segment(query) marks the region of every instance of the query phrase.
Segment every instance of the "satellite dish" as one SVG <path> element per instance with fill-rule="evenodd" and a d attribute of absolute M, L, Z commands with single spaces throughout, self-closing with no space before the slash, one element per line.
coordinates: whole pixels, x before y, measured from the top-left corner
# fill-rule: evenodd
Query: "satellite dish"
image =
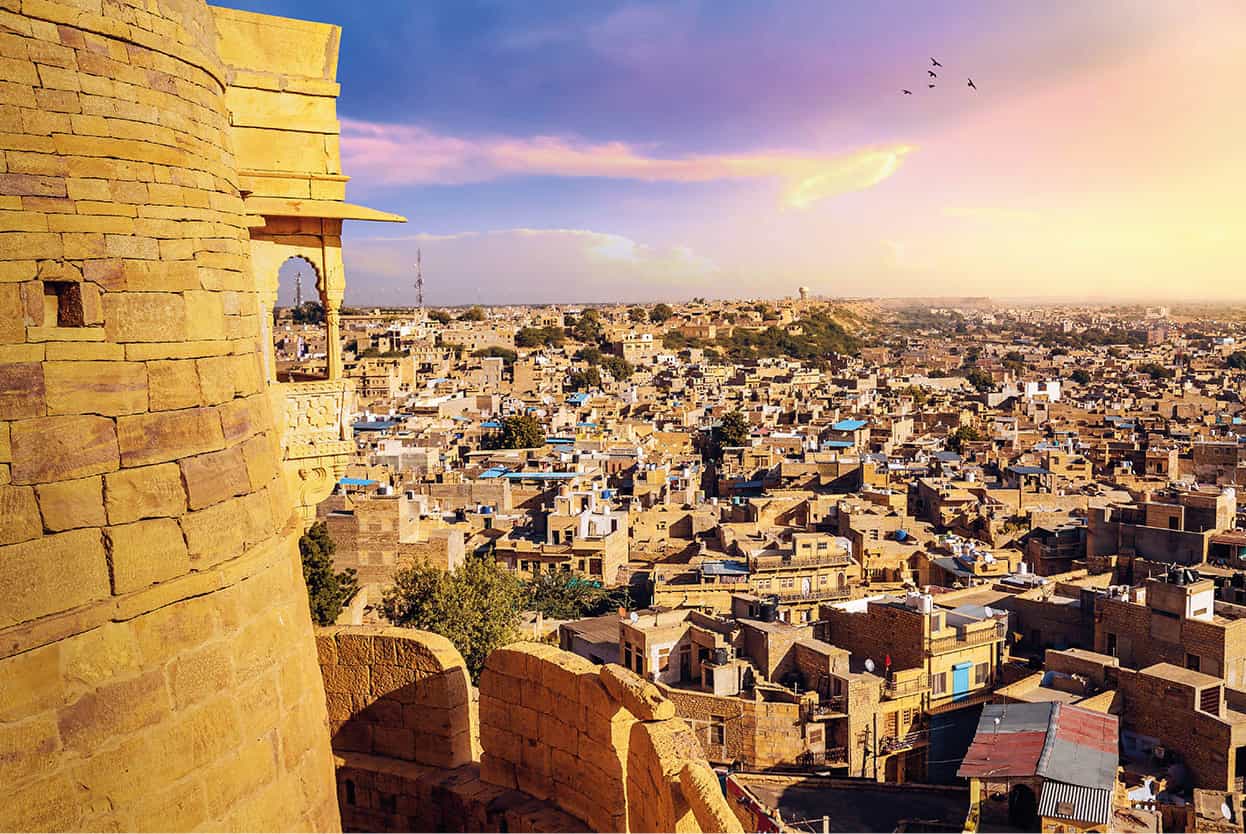
<path fill-rule="evenodd" d="M 875 665 L 872 659 L 867 658 L 864 663 L 865 669 L 869 672 L 873 672 L 875 668 Z"/>
<path fill-rule="evenodd" d="M 637 612 L 632 611 L 629 616 L 630 622 L 634 624 L 638 622 L 639 618 Z"/>
<path fill-rule="evenodd" d="M 1230 808 L 1227 803 L 1222 803 L 1220 807 L 1220 811 L 1225 820 L 1232 820 L 1232 812 Z"/>

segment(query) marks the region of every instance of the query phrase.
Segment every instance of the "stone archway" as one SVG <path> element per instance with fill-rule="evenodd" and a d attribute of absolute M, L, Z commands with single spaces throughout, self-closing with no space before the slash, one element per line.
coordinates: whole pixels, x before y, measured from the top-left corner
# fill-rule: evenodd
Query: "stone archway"
<path fill-rule="evenodd" d="M 271 296 L 274 303 L 265 322 L 271 327 L 273 373 L 275 381 L 286 382 L 328 378 L 329 335 L 322 296 L 323 278 L 317 263 L 305 254 L 291 254 L 278 267 Z M 315 361 L 317 355 L 324 358 L 323 367 Z"/>

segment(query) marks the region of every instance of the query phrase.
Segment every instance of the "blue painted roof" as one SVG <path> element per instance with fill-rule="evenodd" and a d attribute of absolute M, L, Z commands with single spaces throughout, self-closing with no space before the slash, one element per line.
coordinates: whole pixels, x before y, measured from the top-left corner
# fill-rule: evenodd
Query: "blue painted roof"
<path fill-rule="evenodd" d="M 499 466 L 497 467 L 493 467 L 481 473 L 479 477 L 481 479 L 499 478 L 509 470 L 505 467 Z"/>
<path fill-rule="evenodd" d="M 579 473 L 569 472 L 508 472 L 503 477 L 512 480 L 568 480 L 579 477 Z"/>
<path fill-rule="evenodd" d="M 855 419 L 846 419 L 836 422 L 831 426 L 832 430 L 839 431 L 856 431 L 867 425 L 867 421 Z"/>
<path fill-rule="evenodd" d="M 352 428 L 356 431 L 382 431 L 397 425 L 397 421 L 387 420 L 381 420 L 379 421 L 360 421 L 353 424 Z"/>
<path fill-rule="evenodd" d="M 491 421 L 482 422 L 481 427 L 484 428 L 488 428 L 492 429 L 501 428 L 501 423 L 497 421 Z"/>
<path fill-rule="evenodd" d="M 342 477 L 338 483 L 347 486 L 367 486 L 374 485 L 378 483 L 376 480 L 347 477 Z"/>
<path fill-rule="evenodd" d="M 580 404 L 584 403 L 589 397 L 588 393 L 578 392 L 567 397 L 567 401 L 571 403 Z"/>
<path fill-rule="evenodd" d="M 574 444 L 575 440 L 574 438 L 564 437 L 546 437 L 546 443 L 552 445 L 567 445 Z"/>
<path fill-rule="evenodd" d="M 1044 475 L 1051 474 L 1049 470 L 1040 466 L 1014 465 L 1009 467 L 1009 471 L 1021 475 Z"/>
<path fill-rule="evenodd" d="M 853 441 L 835 440 L 827 441 L 822 443 L 822 448 L 853 448 Z"/>

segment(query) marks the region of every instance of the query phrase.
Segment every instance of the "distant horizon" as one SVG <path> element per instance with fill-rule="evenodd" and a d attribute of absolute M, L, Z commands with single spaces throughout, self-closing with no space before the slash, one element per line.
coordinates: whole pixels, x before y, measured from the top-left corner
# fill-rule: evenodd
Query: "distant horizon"
<path fill-rule="evenodd" d="M 806 301 L 833 304 L 884 302 L 890 303 L 909 302 L 914 304 L 943 303 L 954 306 L 953 302 L 988 304 L 995 306 L 1115 306 L 1146 307 L 1153 306 L 1184 307 L 1211 304 L 1233 306 L 1246 306 L 1246 295 L 1235 299 L 1211 298 L 1116 297 L 1102 296 L 983 296 L 949 295 L 893 296 L 828 296 L 811 294 Z M 701 298 L 708 302 L 758 303 L 800 300 L 794 295 L 774 296 L 699 296 L 695 298 L 622 301 L 555 301 L 501 302 L 473 301 L 438 304 L 425 302 L 424 309 L 468 309 L 472 307 L 493 308 L 519 307 L 636 306 L 650 307 L 659 304 L 677 305 L 694 303 Z M 342 307 L 416 311 L 420 308 L 414 304 L 394 304 L 352 301 L 348 297 Z M 284 309 L 294 306 L 290 301 L 279 299 L 277 308 Z M 318 301 L 314 296 L 308 297 L 305 290 L 304 301 Z"/>

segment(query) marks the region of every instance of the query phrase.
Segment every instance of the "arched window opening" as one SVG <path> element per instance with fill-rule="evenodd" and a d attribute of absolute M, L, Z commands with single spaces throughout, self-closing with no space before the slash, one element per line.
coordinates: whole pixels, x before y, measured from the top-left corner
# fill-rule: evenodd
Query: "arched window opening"
<path fill-rule="evenodd" d="M 277 380 L 283 382 L 327 378 L 327 329 L 324 309 L 317 286 L 319 277 L 314 266 L 304 258 L 295 256 L 287 259 L 279 268 L 277 298 L 273 310 L 272 335 Z"/>

